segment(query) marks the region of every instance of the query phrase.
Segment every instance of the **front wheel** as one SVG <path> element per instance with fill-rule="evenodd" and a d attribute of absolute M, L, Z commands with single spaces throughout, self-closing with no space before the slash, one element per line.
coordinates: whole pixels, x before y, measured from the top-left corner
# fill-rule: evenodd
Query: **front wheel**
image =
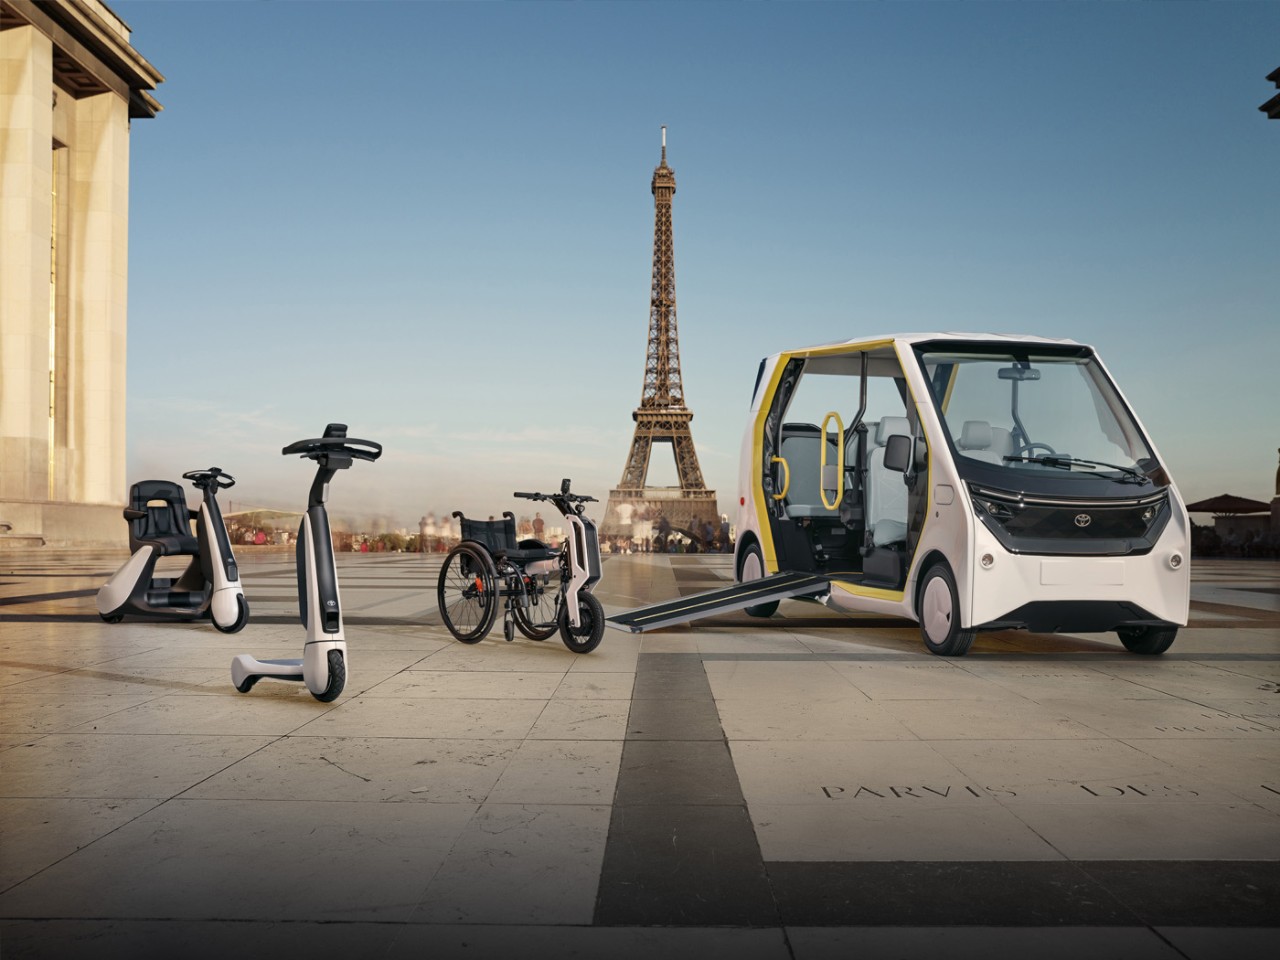
<path fill-rule="evenodd" d="M 581 654 L 589 653 L 599 645 L 605 628 L 605 618 L 603 608 L 599 600 L 591 593 L 582 591 L 578 593 L 579 626 L 575 627 L 570 622 L 567 605 L 561 606 L 559 617 L 559 628 L 561 637 L 567 648 L 573 652 Z"/>
<path fill-rule="evenodd" d="M 328 650 L 327 659 L 329 681 L 325 690 L 320 693 L 312 693 L 318 701 L 328 703 L 336 699 L 341 693 L 345 685 L 346 675 L 345 660 L 341 651 L 336 649 Z"/>
<path fill-rule="evenodd" d="M 119 613 L 114 613 L 110 614 L 100 614 L 100 617 L 104 622 L 113 624 L 122 622 L 124 615 Z"/>
<path fill-rule="evenodd" d="M 1133 653 L 1145 655 L 1159 655 L 1168 650 L 1176 638 L 1177 627 L 1130 626 L 1117 628 L 1117 633 L 1125 648 Z"/>
<path fill-rule="evenodd" d="M 765 569 L 761 550 L 758 544 L 753 542 L 745 548 L 739 572 L 739 581 L 744 584 L 750 581 L 762 579 L 765 575 Z M 759 604 L 745 607 L 744 612 L 753 617 L 764 618 L 770 617 L 778 610 L 779 600 L 772 600 Z"/>
<path fill-rule="evenodd" d="M 446 627 L 457 640 L 466 643 L 477 643 L 487 635 L 496 617 L 498 606 L 496 579 L 488 556 L 473 544 L 462 543 L 450 550 L 440 571 L 437 590 L 439 611 Z"/>
<path fill-rule="evenodd" d="M 229 625 L 225 627 L 221 624 L 211 614 L 211 619 L 216 629 L 220 632 L 226 634 L 236 633 L 245 626 L 249 617 L 249 606 L 242 594 L 237 596 L 238 611 L 235 620 Z"/>
<path fill-rule="evenodd" d="M 923 641 L 928 651 L 941 656 L 962 656 L 967 653 L 976 636 L 976 630 L 961 628 L 961 610 L 953 573 L 946 563 L 942 562 L 931 567 L 926 574 L 921 588 L 918 615 Z"/>

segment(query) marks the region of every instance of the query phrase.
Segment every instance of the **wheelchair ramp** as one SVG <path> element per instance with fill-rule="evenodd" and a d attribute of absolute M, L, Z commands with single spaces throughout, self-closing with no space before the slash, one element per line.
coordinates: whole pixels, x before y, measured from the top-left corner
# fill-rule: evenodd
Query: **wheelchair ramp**
<path fill-rule="evenodd" d="M 608 625 L 636 633 L 733 611 L 775 600 L 819 595 L 830 590 L 827 577 L 805 573 L 780 573 L 768 577 L 636 609 L 607 618 Z"/>

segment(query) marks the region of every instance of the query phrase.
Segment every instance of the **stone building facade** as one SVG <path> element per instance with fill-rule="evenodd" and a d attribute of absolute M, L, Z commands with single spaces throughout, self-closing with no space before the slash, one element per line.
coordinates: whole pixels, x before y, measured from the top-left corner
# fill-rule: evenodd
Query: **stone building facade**
<path fill-rule="evenodd" d="M 120 541 L 120 508 L 126 498 L 125 409 L 130 124 L 134 119 L 153 118 L 162 108 L 150 94 L 164 77 L 131 46 L 129 27 L 101 0 L 0 1 L 0 352 L 0 544 L 57 544 Z"/>

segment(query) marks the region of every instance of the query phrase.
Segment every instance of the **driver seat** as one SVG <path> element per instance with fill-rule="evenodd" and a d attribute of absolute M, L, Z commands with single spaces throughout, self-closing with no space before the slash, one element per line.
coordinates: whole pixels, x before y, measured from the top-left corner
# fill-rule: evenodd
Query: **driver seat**
<path fill-rule="evenodd" d="M 134 553 L 144 546 L 154 546 L 160 556 L 196 555 L 198 551 L 198 539 L 190 533 L 190 516 L 183 488 L 172 481 L 152 480 L 132 484 L 129 502 L 124 514 L 129 523 L 130 548 Z M 157 499 L 163 504 L 151 505 Z"/>

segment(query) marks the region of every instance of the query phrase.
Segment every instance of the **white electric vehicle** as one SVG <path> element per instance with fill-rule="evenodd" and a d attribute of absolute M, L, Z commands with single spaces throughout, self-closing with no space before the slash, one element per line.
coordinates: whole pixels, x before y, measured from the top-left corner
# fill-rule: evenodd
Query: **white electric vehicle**
<path fill-rule="evenodd" d="M 245 653 L 234 657 L 231 670 L 233 684 L 240 693 L 246 693 L 262 678 L 302 682 L 317 700 L 330 703 L 342 693 L 347 675 L 347 653 L 335 561 L 326 506 L 329 483 L 338 470 L 350 468 L 355 459 L 376 461 L 383 451 L 380 443 L 347 437 L 345 424 L 328 424 L 322 438 L 297 441 L 282 449 L 284 455 L 297 454 L 317 462 L 317 471 L 310 490 L 308 509 L 299 528 L 296 553 L 300 618 L 306 630 L 302 659 L 259 660 Z"/>
<path fill-rule="evenodd" d="M 1159 655 L 1169 648 L 1188 616 L 1190 528 L 1185 506 L 1154 446 L 1093 348 L 1072 341 L 1002 335 L 928 333 L 879 337 L 780 352 L 761 362 L 741 451 L 735 571 L 739 585 L 716 599 L 687 598 L 614 620 L 636 631 L 734 608 L 769 617 L 783 597 L 810 597 L 836 608 L 917 619 L 926 648 L 937 655 L 963 656 L 980 630 L 1026 629 L 1033 632 L 1115 632 L 1128 651 Z"/>
<path fill-rule="evenodd" d="M 131 556 L 98 591 L 95 604 L 103 621 L 117 624 L 127 615 L 158 619 L 191 620 L 209 618 L 217 630 L 226 633 L 238 632 L 247 622 L 250 610 L 244 597 L 238 569 L 216 498 L 217 491 L 235 485 L 235 478 L 216 467 L 182 474 L 203 494 L 202 506 L 195 514 L 196 534 L 191 536 L 191 517 L 181 485 L 165 480 L 142 481 L 132 485 L 124 517 L 128 521 Z M 153 576 L 160 557 L 192 557 L 184 571 L 177 578 Z"/>

